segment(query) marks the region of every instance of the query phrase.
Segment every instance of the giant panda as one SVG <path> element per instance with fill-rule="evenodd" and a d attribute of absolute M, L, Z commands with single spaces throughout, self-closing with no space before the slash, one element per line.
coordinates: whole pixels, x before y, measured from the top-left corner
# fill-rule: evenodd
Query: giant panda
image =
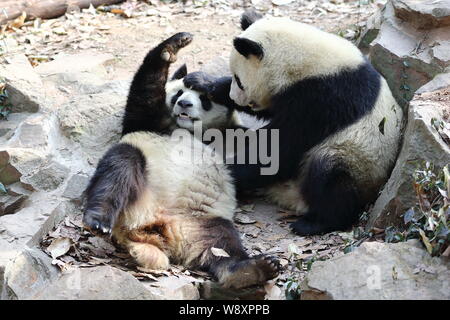
<path fill-rule="evenodd" d="M 181 131 L 173 127 L 191 129 L 193 121 L 201 120 L 206 127 L 228 124 L 231 118 L 222 105 L 211 102 L 205 108 L 205 99 L 198 95 L 207 93 L 192 92 L 179 76 L 183 71 L 177 70 L 175 79 L 167 81 L 169 65 L 175 61 L 178 50 L 191 42 L 192 36 L 187 33 L 178 33 L 150 51 L 135 76 L 131 85 L 123 123 L 123 135 L 119 143 L 109 149 L 99 162 L 85 192 L 86 201 L 83 218 L 84 225 L 96 234 L 112 235 L 117 243 L 125 247 L 140 266 L 146 269 L 167 269 L 170 263 L 181 264 L 189 268 L 196 268 L 207 271 L 224 287 L 239 288 L 262 284 L 277 276 L 281 266 L 275 258 L 261 255 L 249 257 L 242 245 L 239 234 L 235 228 L 232 220 L 236 205 L 234 184 L 227 169 L 217 155 L 211 152 L 208 147 L 186 130 Z M 212 82 L 205 75 L 196 73 L 191 80 Z M 232 83 L 227 79 L 228 87 Z"/>
<path fill-rule="evenodd" d="M 240 106 L 249 106 L 240 109 L 259 115 L 270 122 L 261 129 L 279 130 L 279 155 L 279 171 L 274 175 L 263 175 L 259 172 L 263 164 L 232 164 L 228 165 L 236 184 L 237 190 L 261 189 L 274 202 L 303 214 L 291 226 L 298 235 L 311 235 L 346 229 L 356 222 L 365 205 L 375 200 L 380 189 L 389 177 L 398 152 L 403 119 L 402 110 L 395 101 L 385 80 L 372 66 L 352 43 L 336 35 L 325 32 L 311 26 L 285 18 L 264 18 L 253 11 L 244 13 L 241 19 L 242 33 L 234 39 L 229 65 L 233 75 L 229 96 Z M 271 146 L 269 139 L 267 148 L 272 151 Z"/>

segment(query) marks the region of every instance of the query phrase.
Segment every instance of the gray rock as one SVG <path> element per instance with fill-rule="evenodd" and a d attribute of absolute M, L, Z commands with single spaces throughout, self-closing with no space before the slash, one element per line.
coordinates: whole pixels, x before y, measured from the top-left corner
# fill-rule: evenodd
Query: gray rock
<path fill-rule="evenodd" d="M 29 299 L 45 288 L 50 285 L 50 283 L 58 277 L 58 269 L 51 264 L 52 259 L 40 250 L 27 248 L 19 254 L 10 262 L 6 266 L 4 274 L 4 283 L 1 298 L 10 300 L 13 299 Z"/>
<path fill-rule="evenodd" d="M 191 277 L 175 276 L 168 277 L 163 277 L 159 279 L 155 282 L 145 282 L 143 283 L 148 290 L 159 299 L 166 300 L 196 300 L 200 299 L 200 294 Z"/>
<path fill-rule="evenodd" d="M 365 242 L 353 252 L 325 261 L 318 261 L 313 263 L 312 268 L 301 285 L 302 290 L 301 299 L 381 299 L 392 300 L 403 299 L 407 300 L 416 299 L 450 299 L 450 270 L 448 262 L 445 258 L 430 257 L 418 240 L 411 240 L 407 242 L 392 244 L 373 242 Z"/>
<path fill-rule="evenodd" d="M 85 175 L 75 174 L 77 175 L 72 176 L 68 182 L 65 190 L 62 195 L 64 197 L 74 200 L 80 200 L 81 196 L 87 185 L 89 181 L 89 177 Z"/>
<path fill-rule="evenodd" d="M 71 273 L 64 274 L 50 285 L 40 292 L 28 297 L 32 299 L 55 300 L 150 300 L 157 300 L 160 298 L 153 294 L 144 287 L 138 280 L 128 273 L 112 267 L 106 266 L 74 269 Z"/>
<path fill-rule="evenodd" d="M 418 95 L 411 101 L 408 118 L 408 123 L 404 135 L 403 145 L 396 164 L 391 175 L 380 196 L 375 203 L 370 216 L 366 227 L 368 230 L 374 227 L 384 228 L 391 225 L 403 226 L 402 214 L 416 204 L 416 197 L 413 186 L 413 174 L 417 167 L 421 161 L 429 161 L 438 167 L 443 167 L 450 162 L 450 148 L 442 139 L 439 134 L 431 124 L 431 119 L 442 119 L 444 111 L 448 106 L 448 101 L 441 101 L 443 97 L 448 96 L 450 88 L 435 92 Z"/>
<path fill-rule="evenodd" d="M 0 196 L 0 216 L 8 214 L 12 214 L 19 210 L 22 206 L 24 202 L 28 199 L 28 196 L 22 195 L 13 196 L 9 195 L 2 195 L 4 196 Z"/>
<path fill-rule="evenodd" d="M 114 60 L 114 56 L 106 53 L 88 52 L 82 52 L 84 53 L 72 54 L 60 54 L 55 57 L 54 60 L 46 63 L 39 64 L 35 69 L 36 72 L 44 78 L 56 76 L 57 77 L 61 76 L 63 77 L 75 73 L 90 73 L 101 76 L 106 76 L 107 72 L 106 67 Z"/>
<path fill-rule="evenodd" d="M 47 166 L 42 168 L 33 174 L 21 179 L 25 183 L 30 184 L 34 189 L 38 190 L 42 190 L 49 191 L 57 189 L 63 182 L 68 176 L 70 170 L 63 165 L 57 162 L 52 162 Z"/>
<path fill-rule="evenodd" d="M 421 87 L 416 91 L 416 94 L 420 94 L 440 90 L 445 88 L 450 87 L 450 72 L 446 73 L 444 73 L 436 75 L 432 80 Z"/>
<path fill-rule="evenodd" d="M 412 24 L 419 29 L 429 29 L 450 26 L 450 0 L 431 1 L 417 0 L 394 0 L 392 1 L 395 11 L 395 15 L 404 21 L 406 21 Z"/>
<path fill-rule="evenodd" d="M 401 105 L 405 106 L 412 98 L 415 91 L 441 73 L 445 73 L 450 66 L 450 31 L 450 27 L 440 23 L 434 29 L 423 30 L 403 19 L 410 18 L 400 14 L 400 19 L 395 7 L 400 8 L 401 4 L 411 5 L 419 1 L 407 0 L 401 1 L 391 0 L 386 5 L 383 10 L 371 19 L 358 42 L 361 49 L 368 49 L 370 60 L 377 70 L 385 77 L 389 84 L 394 96 Z M 426 0 L 421 2 L 420 7 L 426 7 L 435 6 L 435 1 Z M 420 16 L 427 16 L 429 11 L 417 11 Z"/>
<path fill-rule="evenodd" d="M 227 57 L 221 56 L 217 56 L 207 63 L 201 67 L 201 71 L 207 73 L 216 77 L 220 77 L 227 76 L 231 75 L 231 72 L 229 68 L 229 58 Z"/>
<path fill-rule="evenodd" d="M 9 94 L 9 101 L 13 106 L 13 112 L 38 112 L 40 105 L 43 102 L 42 83 L 41 79 L 36 73 L 24 54 L 15 54 L 13 55 L 9 55 L 6 59 L 8 63 L 0 65 L 0 73 L 6 80 L 6 88 Z"/>
<path fill-rule="evenodd" d="M 81 145 L 90 162 L 95 163 L 102 154 L 114 143 L 118 141 L 121 130 L 121 123 L 126 97 L 109 92 L 75 97 L 58 110 L 61 129 L 65 136 Z"/>

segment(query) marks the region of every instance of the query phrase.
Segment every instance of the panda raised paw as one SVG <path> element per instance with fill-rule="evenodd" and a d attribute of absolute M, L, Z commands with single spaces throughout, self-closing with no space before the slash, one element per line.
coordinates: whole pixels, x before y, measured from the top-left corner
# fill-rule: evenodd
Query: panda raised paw
<path fill-rule="evenodd" d="M 168 62 L 172 63 L 176 61 L 178 51 L 192 42 L 193 38 L 193 35 L 187 32 L 181 32 L 174 35 L 162 43 L 163 49 L 161 52 L 161 59 Z"/>

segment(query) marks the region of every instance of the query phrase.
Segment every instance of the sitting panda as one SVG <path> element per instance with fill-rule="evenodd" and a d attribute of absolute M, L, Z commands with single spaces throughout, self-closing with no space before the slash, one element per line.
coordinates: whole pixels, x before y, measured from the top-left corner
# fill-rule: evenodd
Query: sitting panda
<path fill-rule="evenodd" d="M 387 180 L 395 162 L 400 143 L 403 113 L 393 97 L 385 80 L 372 66 L 352 43 L 340 37 L 286 18 L 263 18 L 253 11 L 244 13 L 241 20 L 242 33 L 234 39 L 229 65 L 233 75 L 230 96 L 239 106 L 252 106 L 239 109 L 258 115 L 270 122 L 261 129 L 279 129 L 279 169 L 276 175 L 260 175 L 261 162 L 254 164 L 229 164 L 238 191 L 262 188 L 269 198 L 279 204 L 303 214 L 291 227 L 298 235 L 311 235 L 346 229 L 356 222 L 365 205 L 375 200 L 380 189 Z M 270 139 L 267 148 L 271 150 Z"/>
<path fill-rule="evenodd" d="M 181 78 L 186 72 L 184 67 L 176 72 L 173 80 L 167 81 L 168 70 L 171 63 L 175 61 L 178 50 L 191 42 L 192 36 L 187 33 L 178 33 L 150 51 L 135 76 L 131 85 L 123 123 L 123 136 L 118 144 L 110 148 L 99 162 L 95 172 L 85 192 L 86 203 L 83 219 L 84 225 L 95 233 L 113 236 L 117 242 L 127 248 L 140 266 L 147 269 L 167 269 L 170 262 L 207 271 L 225 287 L 240 288 L 262 284 L 278 275 L 280 265 L 273 257 L 261 256 L 248 257 L 232 220 L 236 205 L 234 185 L 227 169 L 208 147 L 185 130 L 181 132 L 184 139 L 174 139 L 169 136 L 177 127 L 190 129 L 196 119 L 203 121 L 206 127 L 228 125 L 232 119 L 230 111 L 224 106 L 207 100 L 202 93 L 191 91 Z M 198 73 L 189 79 L 211 81 L 207 76 Z"/>

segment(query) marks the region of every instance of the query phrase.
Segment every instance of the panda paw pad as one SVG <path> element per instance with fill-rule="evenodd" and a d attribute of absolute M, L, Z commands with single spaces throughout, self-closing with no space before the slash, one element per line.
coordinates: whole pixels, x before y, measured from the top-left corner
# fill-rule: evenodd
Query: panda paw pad
<path fill-rule="evenodd" d="M 176 61 L 177 57 L 176 55 L 179 50 L 192 42 L 193 38 L 192 34 L 185 32 L 181 32 L 174 35 L 165 41 L 165 46 L 161 53 L 161 59 L 168 62 L 172 63 Z"/>
<path fill-rule="evenodd" d="M 253 258 L 258 268 L 265 274 L 266 278 L 266 280 L 270 280 L 273 279 L 278 276 L 282 269 L 282 267 L 278 259 L 273 256 L 260 255 L 253 257 Z"/>

